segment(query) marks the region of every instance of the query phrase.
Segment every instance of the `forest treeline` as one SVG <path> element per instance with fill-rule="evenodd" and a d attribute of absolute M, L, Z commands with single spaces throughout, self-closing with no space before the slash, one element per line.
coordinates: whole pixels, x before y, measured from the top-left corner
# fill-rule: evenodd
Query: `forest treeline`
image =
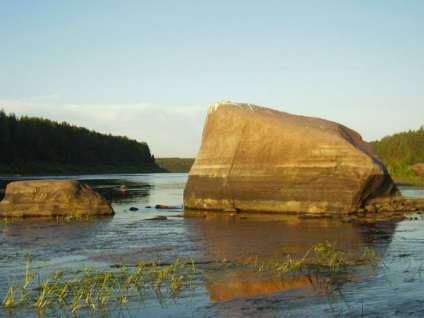
<path fill-rule="evenodd" d="M 424 183 L 423 177 L 417 177 L 411 169 L 412 166 L 417 163 L 424 163 L 424 125 L 417 130 L 410 130 L 406 132 L 402 132 L 387 136 L 378 141 L 374 141 L 370 143 L 373 148 L 379 155 L 393 179 L 398 182 Z"/>
<path fill-rule="evenodd" d="M 134 140 L 125 137 L 102 134 L 85 128 L 75 126 L 65 122 L 60 123 L 46 119 L 23 116 L 18 118 L 13 114 L 6 114 L 4 110 L 0 110 L 0 173 L 5 172 L 20 173 L 20 168 L 24 174 L 36 172 L 28 170 L 56 167 L 85 167 L 84 173 L 92 167 L 97 173 L 100 167 L 131 167 L 132 172 L 145 172 L 162 170 L 156 165 L 154 156 L 150 153 L 147 143 Z"/>
<path fill-rule="evenodd" d="M 168 172 L 181 173 L 187 173 L 190 171 L 191 167 L 193 164 L 195 159 L 193 158 L 183 158 L 174 157 L 170 158 L 156 158 L 156 162 L 158 166 L 164 169 Z"/>
<path fill-rule="evenodd" d="M 0 108 L 0 174 L 20 174 L 75 173 L 156 172 L 189 172 L 195 158 L 159 158 L 155 159 L 146 143 L 119 136 L 106 135 L 64 122 L 60 123 L 46 119 L 26 116 L 17 117 L 13 114 L 7 114 Z M 380 156 L 392 177 L 397 182 L 424 183 L 423 177 L 417 177 L 410 168 L 416 163 L 424 163 L 424 125 L 417 130 L 411 130 L 394 134 L 377 141 L 371 141 L 371 145 Z"/>

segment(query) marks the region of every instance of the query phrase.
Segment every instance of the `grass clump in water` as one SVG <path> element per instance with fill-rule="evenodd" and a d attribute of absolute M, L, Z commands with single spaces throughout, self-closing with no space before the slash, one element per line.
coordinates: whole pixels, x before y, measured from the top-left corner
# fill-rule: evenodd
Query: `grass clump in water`
<path fill-rule="evenodd" d="M 250 269 L 259 274 L 275 276 L 280 279 L 306 277 L 318 292 L 330 293 L 336 290 L 340 291 L 343 286 L 352 277 L 353 269 L 356 265 L 375 264 L 379 261 L 374 250 L 366 248 L 362 254 L 350 255 L 343 251 L 337 250 L 335 245 L 327 241 L 311 247 L 301 258 L 296 259 L 288 255 L 283 259 L 263 261 L 249 257 L 239 257 L 232 261 L 225 259 L 220 262 L 206 262 L 196 263 L 192 260 L 180 260 L 167 264 L 141 262 L 134 266 L 128 266 L 121 264 L 112 265 L 104 271 L 94 267 L 83 266 L 73 271 L 63 270 L 48 274 L 43 277 L 31 269 L 29 257 L 27 261 L 24 278 L 17 282 L 12 283 L 3 300 L 2 305 L 8 309 L 27 307 L 35 308 L 40 315 L 61 312 L 74 315 L 80 309 L 106 312 L 111 308 L 125 307 L 127 303 L 142 302 L 147 299 L 156 298 L 161 305 L 170 300 L 176 300 L 189 294 L 193 295 L 196 279 L 211 278 L 207 271 L 217 272 Z M 200 271 L 198 265 L 205 265 Z M 34 280 L 38 276 L 38 285 Z"/>
<path fill-rule="evenodd" d="M 326 242 L 317 244 L 307 251 L 301 259 L 292 259 L 289 254 L 285 259 L 262 262 L 256 259 L 254 263 L 254 268 L 257 273 L 271 273 L 282 279 L 286 277 L 298 277 L 302 276 L 307 277 L 316 290 L 320 292 L 330 293 L 336 290 L 340 290 L 349 279 L 349 274 L 351 274 L 351 270 L 355 265 L 371 264 L 375 265 L 379 261 L 375 251 L 365 247 L 363 254 L 354 256 L 345 254 L 346 252 L 336 249 L 336 245 L 327 241 Z"/>
<path fill-rule="evenodd" d="M 161 304 L 168 299 L 176 299 L 183 291 L 190 291 L 194 289 L 193 281 L 196 274 L 196 269 L 192 262 L 176 260 L 174 263 L 162 266 L 158 263 L 148 264 L 141 262 L 131 271 L 124 265 L 118 266 L 104 270 L 100 270 L 94 267 L 83 266 L 77 270 L 69 272 L 57 271 L 52 274 L 47 274 L 42 281 L 40 275 L 32 272 L 29 265 L 30 261 L 27 261 L 25 278 L 17 283 L 13 282 L 3 300 L 2 305 L 7 308 L 15 308 L 19 306 L 31 306 L 41 313 L 60 311 L 73 314 L 79 309 L 85 308 L 96 311 L 100 309 L 104 310 L 110 305 L 116 307 L 124 305 L 130 301 L 141 301 L 150 294 L 154 293 Z M 33 279 L 38 276 L 38 285 Z"/>

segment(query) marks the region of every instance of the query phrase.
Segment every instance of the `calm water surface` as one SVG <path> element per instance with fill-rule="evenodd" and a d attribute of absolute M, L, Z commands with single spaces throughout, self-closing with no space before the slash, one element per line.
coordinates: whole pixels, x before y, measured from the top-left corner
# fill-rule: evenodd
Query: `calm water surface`
<path fill-rule="evenodd" d="M 204 218 L 183 218 L 182 199 L 187 174 L 142 174 L 138 175 L 88 175 L 67 177 L 88 183 L 110 201 L 116 213 L 114 217 L 99 218 L 95 221 L 14 220 L 0 226 L 0 297 L 3 299 L 11 283 L 23 277 L 28 255 L 31 259 L 31 266 L 42 272 L 53 272 L 62 268 L 79 268 L 84 264 L 106 270 L 111 264 L 123 263 L 130 266 L 142 260 L 149 262 L 160 261 L 164 263 L 191 257 L 195 262 L 202 263 L 236 259 L 239 255 L 264 260 L 301 256 L 312 246 L 327 240 L 336 244 L 337 248 L 352 253 L 361 253 L 365 247 L 375 249 L 384 259 L 375 267 L 359 267 L 339 292 L 323 293 L 316 290 L 306 281 L 298 280 L 290 284 L 265 277 L 259 278 L 243 269 L 237 268 L 209 272 L 210 279 L 198 281 L 194 293 L 180 298 L 174 302 L 159 304 L 154 295 L 142 302 L 130 302 L 124 310 L 113 310 L 108 314 L 113 317 L 292 317 L 424 317 L 424 221 L 421 214 L 410 215 L 414 220 L 406 220 L 396 224 L 386 222 L 364 225 L 343 223 L 338 220 L 299 220 L 294 216 L 258 219 L 249 215 L 244 219 L 231 216 L 215 217 L 211 214 Z M 7 310 L 0 308 L 0 316 L 18 317 L 39 316 L 35 310 Z M 424 197 L 424 187 L 412 187 L 404 186 L 400 189 L 406 198 Z M 106 314 L 81 310 L 76 312 L 76 317 L 100 317 Z M 4 195 L 5 185 L 17 178 L 0 178 L 0 198 Z M 173 205 L 172 209 L 155 209 L 156 204 Z M 167 221 L 148 220 L 159 215 L 168 217 Z M 121 185 L 127 186 L 125 192 L 120 189 Z M 138 211 L 129 211 L 134 206 Z"/>

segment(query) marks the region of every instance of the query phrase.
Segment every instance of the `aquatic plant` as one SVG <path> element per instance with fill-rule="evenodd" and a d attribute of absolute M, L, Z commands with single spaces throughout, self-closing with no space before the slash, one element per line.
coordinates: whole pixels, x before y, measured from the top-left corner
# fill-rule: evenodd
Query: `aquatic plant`
<path fill-rule="evenodd" d="M 83 221 L 94 222 L 98 219 L 96 219 L 96 216 L 92 215 L 84 214 L 76 212 L 71 213 L 66 215 L 60 215 L 50 216 L 49 219 L 55 221 L 55 222 L 64 221 L 68 223 L 72 221 Z"/>
<path fill-rule="evenodd" d="M 32 282 L 36 275 L 30 269 L 30 254 L 27 254 L 27 260 L 25 270 L 25 274 L 23 282 L 12 282 L 10 286 L 2 303 L 3 307 L 13 307 L 25 302 L 28 299 L 30 292 L 27 288 L 30 283 Z"/>
<path fill-rule="evenodd" d="M 219 262 L 203 262 L 195 263 L 193 259 L 181 260 L 177 259 L 174 263 L 164 264 L 159 262 L 149 263 L 141 261 L 137 265 L 129 266 L 122 263 L 114 264 L 103 270 L 85 265 L 75 270 L 63 269 L 44 275 L 34 272 L 41 267 L 31 268 L 28 255 L 24 276 L 20 281 L 12 282 L 1 304 L 6 308 L 16 308 L 20 306 L 29 306 L 35 309 L 41 316 L 51 312 L 59 311 L 73 314 L 80 309 L 107 312 L 110 307 L 117 308 L 131 302 L 141 302 L 154 296 L 161 305 L 170 300 L 176 301 L 182 296 L 186 296 L 186 292 L 193 293 L 196 286 L 195 282 L 204 279 L 213 279 L 213 273 L 240 268 L 252 268 L 256 273 L 276 276 L 283 280 L 288 277 L 307 277 L 317 291 L 329 293 L 340 289 L 348 280 L 349 269 L 356 265 L 370 264 L 379 261 L 374 250 L 365 249 L 363 254 L 352 256 L 343 251 L 337 250 L 335 245 L 327 241 L 311 247 L 300 259 L 293 258 L 288 255 L 281 259 L 261 261 L 257 258 L 247 257 L 239 257 L 231 261 L 226 259 Z M 38 276 L 38 284 L 34 281 Z"/>
<path fill-rule="evenodd" d="M 317 244 L 307 251 L 301 259 L 294 259 L 289 255 L 282 259 L 276 259 L 265 262 L 260 261 L 256 258 L 253 265 L 256 272 L 261 273 L 271 273 L 282 279 L 286 277 L 305 276 L 318 291 L 327 293 L 336 290 L 340 290 L 348 280 L 347 276 L 350 269 L 356 265 L 369 264 L 377 264 L 378 260 L 376 252 L 366 247 L 361 255 L 351 255 L 347 256 L 346 252 L 336 249 L 336 243 L 325 242 Z"/>
<path fill-rule="evenodd" d="M 34 277 L 39 276 L 31 271 L 28 259 L 24 281 L 13 282 L 3 300 L 2 305 L 7 308 L 12 308 L 21 305 L 29 305 L 42 312 L 48 309 L 74 313 L 81 308 L 97 310 L 111 304 L 118 306 L 126 304 L 130 299 L 140 301 L 149 291 L 153 291 L 162 304 L 167 298 L 172 299 L 178 298 L 181 292 L 195 288 L 192 282 L 197 271 L 193 262 L 176 260 L 173 264 L 163 265 L 158 263 L 148 264 L 141 261 L 134 270 L 129 271 L 125 265 L 117 266 L 104 270 L 100 270 L 94 267 L 83 266 L 75 271 L 67 272 L 65 270 L 57 271 L 52 274 L 48 274 L 36 286 L 33 282 Z"/>
<path fill-rule="evenodd" d="M 1 218 L 0 219 L 0 224 L 5 225 L 11 222 L 10 221 L 7 217 L 3 217 Z"/>

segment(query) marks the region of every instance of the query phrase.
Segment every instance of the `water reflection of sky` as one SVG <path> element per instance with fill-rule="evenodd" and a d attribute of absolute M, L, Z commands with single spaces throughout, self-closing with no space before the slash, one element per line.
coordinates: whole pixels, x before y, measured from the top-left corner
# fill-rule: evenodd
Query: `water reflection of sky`
<path fill-rule="evenodd" d="M 64 176 L 16 176 L 0 177 L 0 200 L 4 198 L 5 189 L 7 184 L 14 181 L 31 180 L 46 180 L 53 179 L 78 180 L 89 185 L 94 189 L 103 195 L 112 203 L 130 203 L 135 202 L 141 197 L 146 197 L 153 196 L 152 200 L 143 200 L 150 204 L 168 204 L 173 205 L 182 203 L 182 192 L 181 185 L 183 182 L 183 188 L 187 178 L 187 174 L 104 174 L 102 175 L 86 175 Z M 397 186 L 404 197 L 408 199 L 415 198 L 424 198 L 424 185 L 406 185 L 402 184 Z M 125 185 L 125 191 L 119 188 L 121 185 Z"/>
<path fill-rule="evenodd" d="M 14 181 L 33 180 L 55 180 L 59 179 L 70 180 L 77 180 L 88 184 L 96 191 L 103 195 L 113 205 L 130 204 L 134 205 L 138 204 L 143 206 L 160 204 L 169 205 L 182 205 L 182 195 L 184 186 L 187 179 L 187 174 L 110 174 L 108 175 L 86 175 L 64 176 L 28 176 L 0 177 L 0 201 L 4 196 L 7 184 Z M 125 186 L 124 190 L 120 186 Z"/>
<path fill-rule="evenodd" d="M 178 258 L 192 257 L 197 262 L 219 261 L 225 259 L 232 260 L 239 256 L 284 259 L 289 255 L 294 258 L 300 257 L 314 245 L 327 240 L 348 253 L 362 253 L 365 247 L 372 248 L 384 256 L 384 264 L 376 268 L 364 268 L 365 277 L 349 281 L 340 297 L 336 294 L 330 295 L 335 303 L 349 316 L 361 316 L 362 312 L 378 318 L 381 308 L 389 306 L 392 313 L 398 310 L 408 310 L 416 316 L 422 316 L 422 265 L 424 261 L 422 226 L 422 219 L 397 223 L 356 224 L 343 223 L 338 220 L 300 220 L 295 216 L 287 216 L 278 220 L 270 219 L 255 220 L 250 215 L 243 219 L 228 217 L 184 218 L 176 217 L 182 210 L 176 211 L 154 209 L 155 204 L 177 205 L 181 203 L 187 174 L 99 175 L 66 177 L 87 183 L 110 200 L 116 213 L 114 217 L 99 218 L 94 222 L 43 220 L 15 220 L 0 227 L 0 278 L 4 282 L 0 289 L 0 296 L 4 296 L 7 288 L 16 277 L 25 273 L 26 255 L 31 253 L 33 266 L 43 266 L 40 270 L 52 271 L 51 266 L 60 268 L 64 266 L 78 267 L 84 264 L 94 264 L 97 268 L 116 263 L 136 264 L 141 260 L 171 262 Z M 188 308 L 181 303 L 177 303 L 167 311 L 158 304 L 142 308 L 141 316 L 164 316 L 185 317 L 189 309 L 193 316 L 212 317 L 230 316 L 239 310 L 234 316 L 281 316 L 288 312 L 292 316 L 323 316 L 329 309 L 328 296 L 314 293 L 306 294 L 302 278 L 298 278 L 296 289 L 285 290 L 291 281 L 277 281 L 267 277 L 257 280 L 236 268 L 215 273 L 212 280 L 196 293 Z M 424 197 L 424 187 L 400 186 L 401 192 L 407 197 Z M 166 221 L 146 220 L 160 214 L 169 217 Z M 4 188 L 5 184 L 17 178 L 0 178 L 0 188 Z M 140 208 L 135 212 L 128 211 L 131 205 Z M 417 304 L 411 303 L 410 299 L 421 300 Z M 119 188 L 125 184 L 125 192 Z M 0 317 L 4 313 L 0 307 Z"/>
<path fill-rule="evenodd" d="M 399 188 L 399 189 L 404 197 L 404 198 L 408 199 L 417 198 L 424 198 L 424 186 L 412 185 L 402 185 L 397 187 Z"/>

